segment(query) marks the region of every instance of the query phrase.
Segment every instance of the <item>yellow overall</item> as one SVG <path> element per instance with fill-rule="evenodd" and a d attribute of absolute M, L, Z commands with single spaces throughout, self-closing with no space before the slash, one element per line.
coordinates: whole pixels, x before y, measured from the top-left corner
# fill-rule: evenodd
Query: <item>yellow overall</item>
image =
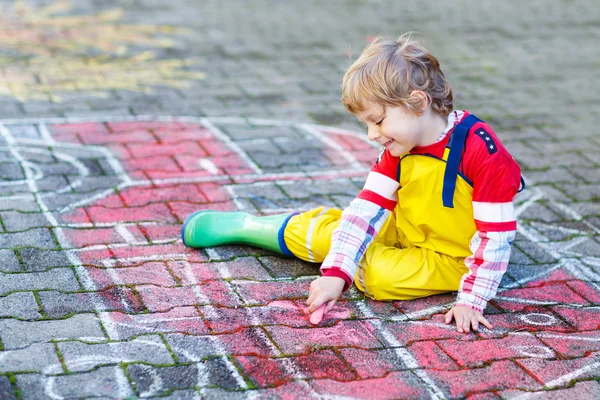
<path fill-rule="evenodd" d="M 453 137 L 451 141 L 456 143 L 447 148 L 442 159 L 431 156 L 410 154 L 400 160 L 398 202 L 393 212 L 367 250 L 358 266 L 354 281 L 357 287 L 369 297 L 378 300 L 408 300 L 458 290 L 461 278 L 468 270 L 464 259 L 472 254 L 469 244 L 476 231 L 472 206 L 473 187 L 457 172 L 465 137 Z M 323 261 L 330 249 L 332 232 L 339 225 L 342 211 L 338 209 L 326 209 L 322 207 L 291 217 L 284 232 L 284 240 L 291 253 L 302 260 L 319 263 Z M 444 187 L 453 178 L 456 188 L 451 188 L 450 201 L 442 200 Z M 450 180 L 446 177 L 449 153 L 454 153 L 454 174 L 450 173 Z"/>

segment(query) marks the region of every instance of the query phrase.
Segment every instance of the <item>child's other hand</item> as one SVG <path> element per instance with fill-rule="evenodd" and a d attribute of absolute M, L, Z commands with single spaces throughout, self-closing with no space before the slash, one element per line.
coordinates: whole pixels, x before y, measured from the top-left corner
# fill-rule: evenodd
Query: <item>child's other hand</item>
<path fill-rule="evenodd" d="M 471 325 L 474 331 L 478 330 L 479 323 L 481 323 L 489 329 L 493 328 L 489 321 L 484 317 L 482 313 L 465 306 L 454 306 L 445 316 L 445 323 L 447 324 L 451 323 L 453 317 L 456 322 L 457 331 L 460 332 L 469 333 Z"/>
<path fill-rule="evenodd" d="M 311 283 L 309 291 L 309 296 L 306 303 L 309 307 L 308 310 L 311 314 L 323 304 L 327 303 L 324 312 L 325 314 L 332 309 L 342 292 L 346 282 L 341 278 L 330 276 L 323 276 L 316 279 Z"/>

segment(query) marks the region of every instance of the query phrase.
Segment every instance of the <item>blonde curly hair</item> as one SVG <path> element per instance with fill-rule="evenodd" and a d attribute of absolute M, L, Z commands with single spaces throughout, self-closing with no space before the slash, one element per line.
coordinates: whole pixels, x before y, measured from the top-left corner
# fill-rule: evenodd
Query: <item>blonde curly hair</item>
<path fill-rule="evenodd" d="M 396 40 L 385 37 L 378 37 L 364 49 L 360 56 L 348 69 L 343 79 L 342 88 L 342 102 L 349 112 L 356 114 L 366 109 L 366 103 L 370 102 L 383 106 L 402 106 L 408 111 L 418 113 L 423 111 L 423 96 L 412 96 L 413 90 L 422 91 L 426 94 L 428 102 L 435 113 L 446 118 L 453 109 L 453 91 L 440 68 L 439 62 L 434 56 L 413 38 L 411 33 L 405 33 Z"/>

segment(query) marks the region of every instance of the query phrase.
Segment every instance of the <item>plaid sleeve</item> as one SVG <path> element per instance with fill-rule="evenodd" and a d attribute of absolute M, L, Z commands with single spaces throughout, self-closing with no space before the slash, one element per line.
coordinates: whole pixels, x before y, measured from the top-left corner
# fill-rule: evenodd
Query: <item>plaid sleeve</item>
<path fill-rule="evenodd" d="M 473 255 L 466 258 L 465 262 L 470 271 L 464 275 L 461 281 L 458 296 L 455 305 L 466 306 L 481 312 L 485 309 L 487 302 L 495 296 L 503 275 L 507 270 L 512 242 L 515 237 L 516 231 L 510 230 L 508 231 L 493 231 L 487 232 L 477 231 L 470 244 Z"/>
<path fill-rule="evenodd" d="M 339 226 L 333 231 L 330 251 L 323 262 L 320 271 L 326 276 L 335 276 L 342 277 L 346 282 L 345 290 L 352 284 L 358 263 L 373 240 L 391 213 L 391 211 L 372 202 L 357 197 L 343 212 Z"/>

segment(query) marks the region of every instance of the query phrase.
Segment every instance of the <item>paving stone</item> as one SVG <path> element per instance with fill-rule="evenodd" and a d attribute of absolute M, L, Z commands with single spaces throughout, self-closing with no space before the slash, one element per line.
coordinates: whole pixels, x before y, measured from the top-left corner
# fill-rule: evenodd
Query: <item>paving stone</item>
<path fill-rule="evenodd" d="M 72 263 L 65 251 L 52 251 L 28 248 L 18 250 L 19 256 L 26 271 L 35 272 L 45 271 L 50 267 L 70 267 Z"/>
<path fill-rule="evenodd" d="M 568 360 L 525 359 L 515 361 L 526 369 L 540 381 L 547 385 L 548 383 L 559 382 L 563 381 L 563 385 L 567 385 L 570 381 L 563 377 L 573 374 L 573 378 L 580 379 L 594 378 L 600 368 L 598 364 L 600 360 L 600 353 L 596 352 L 586 357 Z"/>
<path fill-rule="evenodd" d="M 21 348 L 37 342 L 45 342 L 55 339 L 78 338 L 85 338 L 89 340 L 102 340 L 106 339 L 95 315 L 91 314 L 80 314 L 63 320 L 30 322 L 7 319 L 0 320 L 0 336 L 5 349 L 12 349 Z"/>
<path fill-rule="evenodd" d="M 301 378 L 324 379 L 328 378 L 340 381 L 349 381 L 356 378 L 356 374 L 347 367 L 343 362 L 333 351 L 329 350 L 312 352 L 305 356 L 277 358 L 245 357 L 236 357 L 236 362 L 241 365 L 245 375 L 250 377 L 255 385 L 259 387 L 277 386 L 295 379 Z"/>
<path fill-rule="evenodd" d="M 448 339 L 471 340 L 475 337 L 473 333 L 469 335 L 457 332 L 455 326 L 443 324 L 439 322 L 420 321 L 416 322 L 389 322 L 384 324 L 384 329 L 388 331 L 402 346 L 417 341 L 435 339 Z"/>
<path fill-rule="evenodd" d="M 311 389 L 306 382 L 301 381 L 282 385 L 276 388 L 253 390 L 245 391 L 247 397 L 254 398 L 271 398 L 275 399 L 282 398 L 315 399 L 319 398 Z M 212 400 L 234 400 L 240 398 L 240 393 L 238 392 L 227 391 L 223 389 L 201 389 L 200 393 L 203 399 Z"/>
<path fill-rule="evenodd" d="M 180 362 L 197 362 L 201 361 L 206 357 L 228 355 L 255 355 L 267 357 L 280 354 L 263 331 L 257 328 L 250 328 L 241 330 L 234 334 L 193 336 L 178 334 L 168 334 L 164 336 L 178 358 Z"/>
<path fill-rule="evenodd" d="M 232 285 L 244 300 L 246 304 L 255 305 L 264 305 L 270 302 L 278 300 L 291 300 L 307 298 L 310 281 L 304 280 L 269 282 L 243 281 L 232 281 Z"/>
<path fill-rule="evenodd" d="M 597 285 L 592 285 L 591 283 L 579 280 L 575 280 L 567 283 L 568 286 L 590 302 L 591 304 L 596 305 L 600 305 L 600 294 L 597 289 Z"/>
<path fill-rule="evenodd" d="M 23 232 L 3 234 L 0 238 L 0 248 L 29 247 L 48 249 L 56 248 L 57 244 L 49 229 L 43 228 L 35 228 Z"/>
<path fill-rule="evenodd" d="M 11 317 L 23 319 L 37 319 L 42 317 L 38 310 L 38 305 L 32 292 L 16 292 L 18 293 L 13 293 L 5 297 L 0 297 L 0 317 Z"/>
<path fill-rule="evenodd" d="M 547 251 L 543 249 L 537 244 L 529 241 L 525 242 L 521 241 L 515 244 L 519 249 L 519 250 L 527 255 L 538 263 L 548 263 L 555 262 L 556 258 L 551 254 Z"/>
<path fill-rule="evenodd" d="M 63 293 L 53 290 L 38 291 L 38 295 L 40 300 L 45 314 L 52 318 L 59 318 L 64 317 L 73 313 L 81 313 L 99 311 L 108 311 L 141 312 L 145 310 L 141 301 L 131 289 L 127 287 L 112 287 L 107 289 L 94 292 L 70 293 Z"/>
<path fill-rule="evenodd" d="M 600 331 L 591 331 L 587 332 L 563 333 L 540 333 L 535 336 L 554 350 L 560 355 L 568 357 L 582 357 L 588 352 L 600 351 Z"/>
<path fill-rule="evenodd" d="M 96 344 L 90 344 L 78 342 L 60 342 L 58 346 L 68 370 L 74 372 L 89 371 L 102 364 L 114 364 L 124 362 L 143 362 L 153 364 L 170 364 L 174 362 L 169 352 L 160 337 L 156 336 L 142 336 L 127 342 L 116 342 Z"/>
<path fill-rule="evenodd" d="M 21 272 L 23 271 L 20 263 L 18 259 L 13 250 L 5 249 L 0 249 L 0 271 L 5 272 Z"/>
<path fill-rule="evenodd" d="M 21 390 L 23 400 L 36 399 L 47 399 L 48 397 L 65 398 L 84 398 L 88 397 L 103 398 L 125 398 L 136 395 L 128 382 L 123 370 L 119 367 L 101 367 L 96 370 L 90 372 L 71 375 L 56 376 L 48 377 L 43 375 L 27 374 L 17 375 L 17 385 Z"/>
<path fill-rule="evenodd" d="M 22 180 L 26 178 L 25 174 L 20 164 L 16 162 L 7 163 L 3 162 L 5 163 L 0 163 L 0 181 L 7 181 Z"/>
<path fill-rule="evenodd" d="M 260 257 L 259 259 L 261 263 L 269 272 L 274 278 L 296 278 L 302 276 L 314 276 L 319 274 L 318 265 L 297 259 L 283 259 L 279 257 Z"/>
<path fill-rule="evenodd" d="M 62 367 L 57 355 L 53 343 L 44 343 L 42 344 L 33 344 L 24 348 L 16 350 L 6 350 L 2 351 L 2 364 L 0 364 L 0 372 L 4 373 L 9 372 L 29 372 L 58 373 L 62 373 Z"/>
<path fill-rule="evenodd" d="M 574 325 L 564 321 L 559 317 L 560 313 L 553 313 L 545 309 L 541 309 L 534 312 L 524 311 L 520 312 L 500 313 L 492 315 L 486 315 L 486 317 L 493 327 L 493 332 L 482 332 L 482 337 L 492 337 L 497 332 L 502 334 L 509 332 L 530 331 L 528 332 L 546 331 L 550 330 L 554 332 L 570 332 L 574 331 L 576 327 Z"/>
<path fill-rule="evenodd" d="M 326 346 L 353 347 L 358 347 L 371 349 L 376 348 L 382 348 L 382 343 L 370 332 L 371 326 L 360 321 L 342 321 L 331 327 L 317 327 L 310 329 L 306 329 L 292 328 L 284 326 L 270 326 L 265 328 L 275 343 L 282 349 L 283 353 L 288 355 L 297 354 L 303 354 L 308 352 L 313 348 L 318 348 Z"/>
<path fill-rule="evenodd" d="M 424 398 L 428 396 L 428 391 L 420 379 L 415 375 L 407 370 L 400 372 L 393 372 L 382 378 L 359 380 L 346 383 L 342 385 L 333 380 L 327 379 L 313 380 L 312 385 L 318 393 L 341 396 L 348 396 L 361 398 L 384 399 L 407 398 Z"/>
<path fill-rule="evenodd" d="M 407 359 L 404 355 L 407 351 L 404 349 L 390 349 L 370 350 L 355 348 L 344 348 L 339 350 L 339 352 L 345 361 L 349 363 L 361 379 L 378 378 L 383 377 L 392 372 L 409 369 L 404 360 Z"/>
<path fill-rule="evenodd" d="M 514 334 L 504 338 L 496 339 L 479 340 L 467 342 L 454 340 L 437 340 L 438 345 L 460 365 L 464 367 L 477 367 L 482 366 L 492 360 L 508 359 L 524 357 L 555 358 L 556 354 L 533 336 L 528 334 Z"/>
<path fill-rule="evenodd" d="M 489 366 L 482 368 L 478 368 L 465 371 L 428 371 L 428 375 L 441 390 L 450 398 L 457 398 L 465 396 L 466 392 L 477 391 L 500 390 L 507 388 L 519 388 L 527 390 L 535 390 L 541 388 L 541 384 L 520 368 L 510 361 L 499 361 L 493 363 Z"/>
<path fill-rule="evenodd" d="M 233 260 L 221 262 L 203 263 L 169 262 L 169 267 L 177 277 L 183 285 L 187 285 L 205 281 L 211 279 L 238 279 L 261 280 L 270 280 L 271 276 L 259 261 L 254 257 L 239 257 Z"/>
<path fill-rule="evenodd" d="M 44 272 L 26 273 L 2 274 L 2 278 L 0 281 L 0 296 L 12 291 L 23 290 L 31 290 L 52 289 L 70 291 L 76 291 L 81 289 L 71 269 L 67 268 L 57 268 Z"/>
<path fill-rule="evenodd" d="M 121 312 L 104 312 L 99 314 L 102 322 L 111 340 L 127 340 L 134 336 L 142 334 L 164 332 L 175 332 L 184 333 L 192 335 L 204 335 L 209 333 L 209 329 L 195 307 L 179 307 L 163 313 L 139 314 L 129 314 Z"/>
<path fill-rule="evenodd" d="M 0 376 L 0 398 L 8 400 L 18 399 L 14 393 L 10 380 L 7 376 Z"/>
<path fill-rule="evenodd" d="M 199 392 L 195 390 L 173 390 L 169 395 L 163 396 L 161 395 L 157 397 L 148 397 L 148 399 L 174 400 L 197 400 L 201 399 Z M 222 389 L 212 389 L 213 392 L 222 391 L 227 394 L 229 394 L 232 392 L 227 392 Z"/>
<path fill-rule="evenodd" d="M 514 312 L 543 304 L 553 305 L 564 304 L 586 306 L 590 303 L 573 291 L 565 284 L 561 282 L 551 282 L 539 287 L 530 287 L 519 289 L 510 289 L 502 292 L 494 301 L 496 305 L 505 310 Z M 531 299 L 531 302 L 526 301 Z"/>
<path fill-rule="evenodd" d="M 226 281 L 207 281 L 206 283 L 182 287 L 169 287 L 163 288 L 150 285 L 142 285 L 135 287 L 149 311 L 153 312 L 158 311 L 166 311 L 177 306 L 202 305 L 214 305 L 229 306 L 233 307 L 242 305 L 242 303 L 230 287 Z"/>
<path fill-rule="evenodd" d="M 127 367 L 127 371 L 132 379 L 134 385 L 139 392 L 141 397 L 154 396 L 162 394 L 169 390 L 178 389 L 185 389 L 197 387 L 218 387 L 230 390 L 240 389 L 239 381 L 241 378 L 237 371 L 231 369 L 230 361 L 220 357 L 208 359 L 195 365 L 185 366 L 164 367 L 158 368 L 145 365 L 138 365 L 134 364 Z"/>
<path fill-rule="evenodd" d="M 504 398 L 516 398 L 519 396 L 527 396 L 528 399 L 535 400 L 551 400 L 574 399 L 592 399 L 600 396 L 600 383 L 597 381 L 587 381 L 583 382 L 577 382 L 572 388 L 568 388 L 548 391 L 547 390 L 536 392 L 526 392 L 515 390 L 508 390 L 500 392 L 500 395 Z"/>
<path fill-rule="evenodd" d="M 10 212 L 1 212 L 0 215 L 3 223 L 6 228 L 7 232 L 16 232 L 26 230 L 30 228 L 47 227 L 51 226 L 46 217 L 41 213 L 32 213 Z"/>

